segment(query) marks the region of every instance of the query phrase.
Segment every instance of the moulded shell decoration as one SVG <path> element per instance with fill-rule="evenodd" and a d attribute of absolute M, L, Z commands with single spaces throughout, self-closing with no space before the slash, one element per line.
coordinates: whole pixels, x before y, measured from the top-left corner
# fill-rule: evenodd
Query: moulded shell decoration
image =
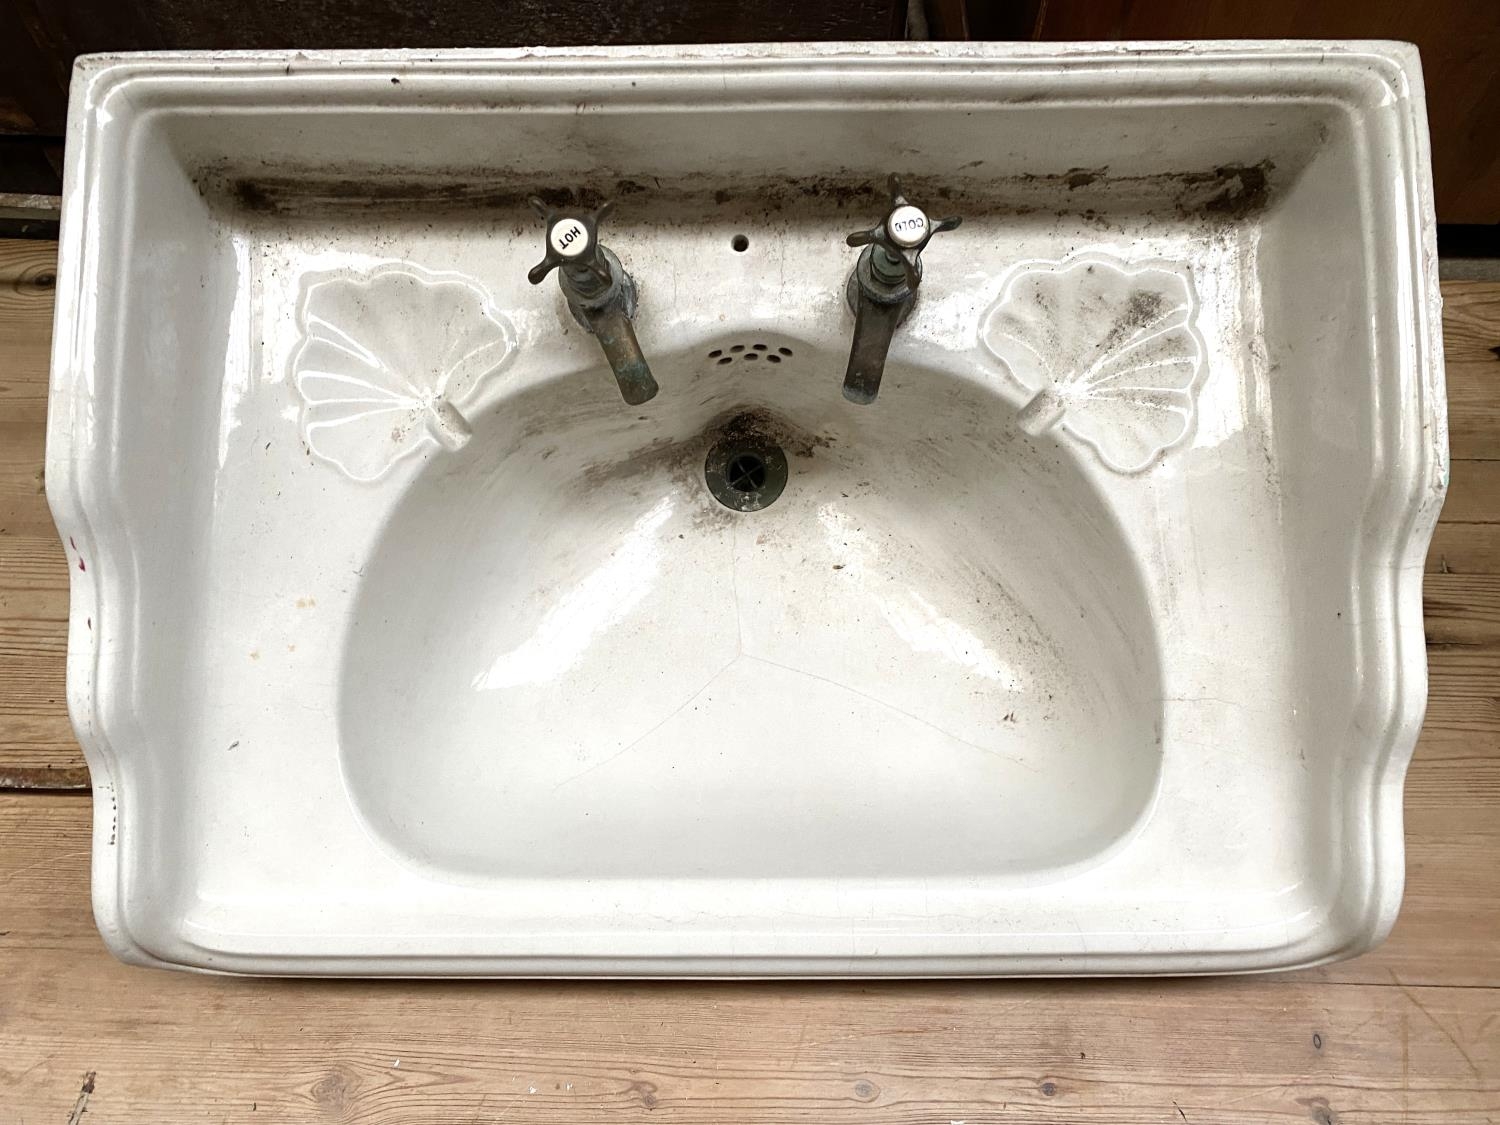
<path fill-rule="evenodd" d="M 404 262 L 380 266 L 368 271 L 314 274 L 304 278 L 296 315 L 300 336 L 290 361 L 291 378 L 302 400 L 301 429 L 310 451 L 358 481 L 378 480 L 399 461 L 430 444 L 457 450 L 468 440 L 471 431 L 461 409 L 483 378 L 498 371 L 515 351 L 515 334 L 506 317 L 494 310 L 485 291 L 472 279 L 453 273 L 433 273 Z"/>
<path fill-rule="evenodd" d="M 1034 435 L 1056 427 L 1090 446 L 1109 469 L 1124 473 L 1140 472 L 1192 433 L 1197 397 L 1206 371 L 1205 346 L 1194 324 L 1199 305 L 1190 276 L 1183 268 L 1165 262 L 1134 267 L 1114 258 L 1095 254 L 1027 264 L 1016 270 L 980 323 L 981 342 L 1031 397 L 1018 416 L 1021 426 Z"/>

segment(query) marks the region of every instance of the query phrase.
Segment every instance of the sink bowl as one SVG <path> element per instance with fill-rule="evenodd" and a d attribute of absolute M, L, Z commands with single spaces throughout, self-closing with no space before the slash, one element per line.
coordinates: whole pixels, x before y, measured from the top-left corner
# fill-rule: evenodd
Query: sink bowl
<path fill-rule="evenodd" d="M 94 910 L 110 949 L 135 963 L 246 973 L 536 975 L 971 974 L 1253 971 L 1311 964 L 1366 950 L 1391 927 L 1402 889 L 1401 784 L 1425 703 L 1420 567 L 1446 484 L 1447 451 L 1424 111 L 1415 51 L 1397 43 L 870 45 L 123 56 L 82 59 L 73 92 L 47 469 L 48 495 L 73 563 L 68 699 L 95 784 Z M 934 211 L 965 218 L 928 248 L 919 303 L 895 340 L 878 401 L 864 407 L 839 394 L 852 328 L 843 236 L 879 218 L 888 171 Z M 525 198 L 537 190 L 556 206 L 617 201 L 603 235 L 640 290 L 635 327 L 662 392 L 632 407 L 553 283 L 528 285 L 543 233 Z"/>
<path fill-rule="evenodd" d="M 1104 499 L 1050 435 L 1035 441 L 1010 423 L 1015 411 L 995 392 L 937 369 L 893 368 L 895 383 L 923 388 L 921 409 L 863 410 L 836 393 L 844 358 L 831 346 L 764 332 L 749 335 L 738 365 L 718 365 L 707 345 L 655 360 L 671 391 L 642 416 L 610 399 L 608 370 L 547 380 L 505 399 L 457 455 L 430 462 L 412 480 L 368 554 L 344 647 L 339 718 L 343 774 L 353 803 L 390 851 L 468 877 L 898 878 L 1029 876 L 1098 860 L 1145 815 L 1160 771 L 1161 680 L 1147 589 Z M 779 499 L 751 514 L 727 508 L 705 487 L 704 460 L 722 433 L 735 446 L 767 441 L 786 454 L 789 479 Z"/>

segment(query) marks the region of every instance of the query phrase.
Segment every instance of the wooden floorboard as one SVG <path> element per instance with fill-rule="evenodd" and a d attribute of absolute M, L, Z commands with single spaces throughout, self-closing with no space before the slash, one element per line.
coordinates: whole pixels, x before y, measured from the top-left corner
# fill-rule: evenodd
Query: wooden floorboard
<path fill-rule="evenodd" d="M 1423 957 L 1384 963 L 1369 984 L 1295 976 L 1190 980 L 716 984 L 249 981 L 135 969 L 116 963 L 99 949 L 87 908 L 88 800 L 74 795 L 0 795 L 0 877 L 7 929 L 0 946 L 0 1121 L 65 1121 L 90 1073 L 89 1120 L 100 1122 L 581 1122 L 652 1118 L 682 1123 L 830 1121 L 855 1123 L 1106 1122 L 1480 1122 L 1500 1118 L 1500 1009 L 1495 988 L 1413 983 Z M 1493 898 L 1493 875 L 1479 870 L 1477 852 L 1459 882 Z"/>
<path fill-rule="evenodd" d="M 27 787 L 87 787 L 87 774 L 68 719 L 64 686 L 68 584 L 67 564 L 43 494 L 44 440 L 56 249 L 54 242 L 0 241 L 0 789 Z"/>
<path fill-rule="evenodd" d="M 1493 349 L 1500 346 L 1500 282 L 1444 284 L 1444 334 L 1445 364 L 1448 374 L 1451 456 L 1456 459 L 1479 459 L 1500 460 L 1500 357 Z"/>
<path fill-rule="evenodd" d="M 1457 523 L 1440 521 L 1435 531 L 1426 562 L 1427 573 L 1484 574 L 1500 574 L 1500 523 Z"/>
<path fill-rule="evenodd" d="M 68 571 L 41 490 L 54 246 L 0 242 L 0 1123 L 435 1122 L 662 1120 L 677 1122 L 1161 1122 L 1474 1123 L 1500 1120 L 1500 355 L 1500 283 L 1445 284 L 1453 474 L 1450 494 L 1428 558 L 1425 597 L 1432 701 L 1406 787 L 1408 893 L 1393 935 L 1380 949 L 1353 961 L 1280 976 L 1192 981 L 707 984 L 251 981 L 132 969 L 105 953 L 88 908 L 89 799 L 84 768 L 68 724 L 63 686 Z"/>

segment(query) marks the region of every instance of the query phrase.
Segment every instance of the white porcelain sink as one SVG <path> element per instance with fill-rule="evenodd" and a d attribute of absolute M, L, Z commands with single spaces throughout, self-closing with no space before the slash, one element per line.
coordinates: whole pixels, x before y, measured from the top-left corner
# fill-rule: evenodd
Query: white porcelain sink
<path fill-rule="evenodd" d="M 1419 571 L 1446 482 L 1446 436 L 1424 110 L 1415 51 L 1390 43 L 1156 45 L 904 45 L 135 56 L 81 62 L 71 120 L 46 487 L 74 565 L 68 694 L 95 785 L 94 910 L 111 949 L 134 962 L 245 972 L 399 974 L 943 974 L 1245 971 L 1308 964 L 1365 950 L 1393 923 L 1402 887 L 1401 784 L 1426 699 Z M 555 283 L 527 284 L 544 236 L 524 197 L 540 189 L 551 200 L 618 204 L 602 234 L 640 289 L 635 331 L 662 390 L 641 407 L 623 404 L 597 341 L 573 321 Z M 861 407 L 839 394 L 852 331 L 844 235 L 878 220 L 892 170 L 915 199 L 965 222 L 928 246 L 918 306 L 896 336 L 879 399 Z M 785 488 L 734 511 L 709 489 L 705 464 L 751 448 L 786 463 Z"/>

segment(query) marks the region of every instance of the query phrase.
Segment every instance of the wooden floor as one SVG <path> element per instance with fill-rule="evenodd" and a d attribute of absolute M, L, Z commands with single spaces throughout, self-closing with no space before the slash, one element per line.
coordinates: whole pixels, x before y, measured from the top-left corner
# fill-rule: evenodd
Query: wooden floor
<path fill-rule="evenodd" d="M 1445 284 L 1453 472 L 1451 490 L 1429 561 L 1426 598 L 1432 692 L 1427 725 L 1407 783 L 1408 891 L 1393 937 L 1371 956 L 1321 969 L 1261 978 L 1084 982 L 721 984 L 288 982 L 221 979 L 124 967 L 106 953 L 92 923 L 88 900 L 89 804 L 84 767 L 65 718 L 63 676 L 67 570 L 42 495 L 42 443 L 54 247 L 40 243 L 0 243 L 0 1125 L 226 1122 L 579 1122 L 653 1118 L 675 1123 L 880 1122 L 969 1125 L 994 1122 L 1469 1123 L 1500 1121 L 1500 351 L 1500 283 Z"/>

